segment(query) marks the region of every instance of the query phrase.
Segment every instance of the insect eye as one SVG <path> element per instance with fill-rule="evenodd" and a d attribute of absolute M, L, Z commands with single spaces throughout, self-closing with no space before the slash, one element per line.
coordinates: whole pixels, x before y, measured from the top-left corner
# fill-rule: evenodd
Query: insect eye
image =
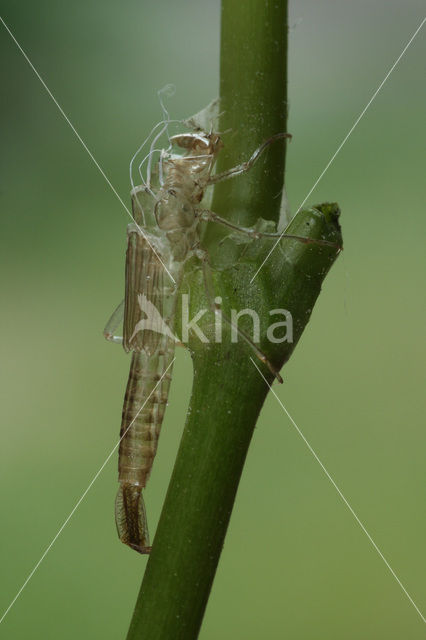
<path fill-rule="evenodd" d="M 196 144 L 194 146 L 194 150 L 197 152 L 204 152 L 209 149 L 210 145 L 209 145 L 208 141 L 201 140 L 197 140 Z"/>

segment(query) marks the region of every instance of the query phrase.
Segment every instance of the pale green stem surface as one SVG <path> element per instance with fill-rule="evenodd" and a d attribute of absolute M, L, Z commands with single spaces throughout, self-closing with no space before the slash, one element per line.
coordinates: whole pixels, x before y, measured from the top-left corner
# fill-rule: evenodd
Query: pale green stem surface
<path fill-rule="evenodd" d="M 251 437 L 268 388 L 249 358 L 254 355 L 244 342 L 231 344 L 225 330 L 223 343 L 204 345 L 194 340 L 190 343 L 194 362 L 194 385 L 185 429 L 128 635 L 128 640 L 193 640 L 197 638 L 222 548 Z M 221 108 L 220 131 L 233 130 L 224 134 L 225 147 L 220 156 L 218 172 L 249 158 L 259 144 L 274 134 L 286 130 L 287 106 L 287 3 L 283 0 L 222 0 L 221 70 Z M 261 346 L 278 368 L 288 359 L 308 320 L 322 283 L 338 252 L 335 248 L 286 240 L 275 251 L 252 285 L 249 281 L 274 242 L 263 240 L 249 244 L 237 267 L 214 272 L 216 294 L 222 296 L 225 309 L 249 307 L 258 311 L 261 320 L 268 322 L 270 309 L 279 307 L 292 310 L 295 330 L 293 344 L 269 345 L 262 331 Z M 252 225 L 260 218 L 277 222 L 284 175 L 285 145 L 278 141 L 249 173 L 216 186 L 212 209 L 235 224 Z M 291 224 L 290 233 L 341 242 L 335 204 L 300 213 Z M 212 256 L 213 266 L 231 262 L 242 250 L 229 240 L 218 244 L 224 233 L 211 223 L 202 243 Z M 189 276 L 196 307 L 206 306 L 200 270 Z M 268 381 L 272 384 L 272 374 L 258 361 Z"/>

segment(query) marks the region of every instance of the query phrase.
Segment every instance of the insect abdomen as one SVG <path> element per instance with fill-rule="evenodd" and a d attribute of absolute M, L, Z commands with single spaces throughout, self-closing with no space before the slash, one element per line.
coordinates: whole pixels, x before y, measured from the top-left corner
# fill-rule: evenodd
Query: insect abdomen
<path fill-rule="evenodd" d="M 133 352 L 132 360 L 124 402 L 120 434 L 119 467 L 119 481 L 144 487 L 148 479 L 157 448 L 158 440 L 167 400 L 171 377 L 171 366 L 167 371 L 173 356 L 174 346 L 171 340 L 163 336 L 162 343 L 164 348 L 149 356 L 144 352 Z"/>
<path fill-rule="evenodd" d="M 157 449 L 158 441 L 167 401 L 170 384 L 174 349 L 174 342 L 162 335 L 158 350 L 149 356 L 144 352 L 133 352 L 131 366 L 125 396 L 120 434 L 119 463 L 119 480 L 120 486 L 117 494 L 115 511 L 118 534 L 122 542 L 141 553 L 150 553 L 148 529 L 142 490 L 146 485 Z"/>

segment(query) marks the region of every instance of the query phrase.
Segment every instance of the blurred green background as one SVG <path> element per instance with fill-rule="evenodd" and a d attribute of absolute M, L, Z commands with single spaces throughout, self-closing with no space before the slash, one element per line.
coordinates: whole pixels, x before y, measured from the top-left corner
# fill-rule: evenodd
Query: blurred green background
<path fill-rule="evenodd" d="M 0 608 L 6 608 L 117 441 L 129 359 L 119 347 L 105 343 L 101 334 L 106 319 L 121 298 L 127 216 L 3 27 L 0 40 L 2 62 L 1 313 L 1 454 Z M 310 203 L 336 199 L 341 205 L 345 250 L 327 279 L 310 325 L 284 373 L 285 381 L 278 394 L 419 607 L 425 603 L 424 432 L 423 342 L 424 254 L 424 81 L 425 31 L 414 42 L 310 198 Z M 415 640 L 425 637 L 422 621 L 274 399 L 268 398 L 254 435 L 200 639 Z M 218 0 L 137 2 L 15 2 L 4 0 L 2 15 L 124 200 L 129 202 L 128 162 L 137 146 L 161 116 L 155 90 L 172 81 L 178 90 L 168 104 L 172 118 L 192 115 L 218 94 L 220 4 Z M 297 0 L 290 3 L 290 105 L 287 189 L 294 212 L 422 19 L 422 2 Z M 113 516 L 117 459 L 113 456 L 0 627 L 1 639 L 124 639 L 146 561 L 117 541 Z M 179 352 L 160 447 L 146 496 L 152 533 L 157 523 L 182 429 L 191 386 L 191 362 L 188 353 Z"/>

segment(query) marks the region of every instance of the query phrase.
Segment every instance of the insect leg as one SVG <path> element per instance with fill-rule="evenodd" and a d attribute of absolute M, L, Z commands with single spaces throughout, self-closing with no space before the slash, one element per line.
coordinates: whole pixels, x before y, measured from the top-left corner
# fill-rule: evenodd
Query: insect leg
<path fill-rule="evenodd" d="M 267 357 L 257 346 L 246 333 L 233 323 L 231 319 L 226 316 L 223 312 L 220 304 L 216 303 L 215 299 L 213 278 L 212 277 L 212 271 L 208 259 L 207 253 L 201 249 L 197 249 L 196 254 L 202 263 L 205 288 L 207 298 L 210 308 L 215 314 L 219 315 L 227 322 L 229 326 L 234 328 L 239 336 L 252 348 L 255 354 L 269 369 L 280 383 L 284 382 L 278 371 L 272 364 Z"/>
<path fill-rule="evenodd" d="M 124 314 L 124 298 L 114 311 L 107 323 L 104 329 L 103 334 L 106 340 L 110 341 L 117 344 L 122 344 L 123 340 L 122 336 L 115 335 L 115 332 L 120 324 L 122 323 Z"/>
<path fill-rule="evenodd" d="M 198 210 L 197 213 L 201 220 L 215 222 L 241 233 L 249 236 L 254 239 L 267 238 L 288 238 L 295 239 L 305 244 L 316 244 L 341 249 L 341 247 L 330 241 L 329 241 L 290 234 L 280 233 L 279 232 L 271 233 L 261 232 L 253 228 L 248 228 L 239 226 L 232 223 L 210 210 Z"/>
<path fill-rule="evenodd" d="M 208 185 L 215 184 L 217 183 L 245 173 L 251 169 L 260 156 L 266 149 L 270 145 L 276 141 L 281 139 L 292 138 L 291 134 L 285 133 L 278 133 L 265 141 L 256 149 L 248 161 L 242 163 L 228 170 L 210 177 L 208 181 Z"/>

